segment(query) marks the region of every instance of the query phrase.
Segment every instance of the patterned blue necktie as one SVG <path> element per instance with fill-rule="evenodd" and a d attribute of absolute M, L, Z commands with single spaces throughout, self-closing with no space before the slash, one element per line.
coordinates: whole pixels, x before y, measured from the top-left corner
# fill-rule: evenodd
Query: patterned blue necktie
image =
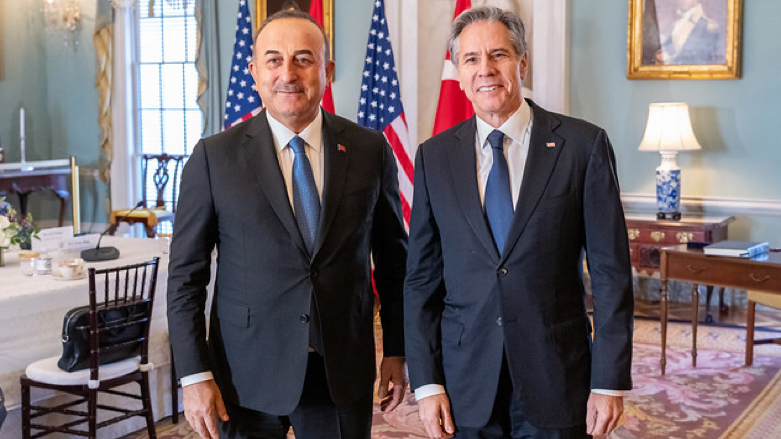
<path fill-rule="evenodd" d="M 495 243 L 501 255 L 513 216 L 513 208 L 508 166 L 503 149 L 503 141 L 504 135 L 501 131 L 495 130 L 489 134 L 487 138 L 493 153 L 493 164 L 487 180 L 484 197 L 485 201 L 485 210 Z"/>
<path fill-rule="evenodd" d="M 293 163 L 292 176 L 293 199 L 295 214 L 299 229 L 308 251 L 312 254 L 318 231 L 320 219 L 320 201 L 311 166 L 305 152 L 305 141 L 301 138 L 297 136 L 290 140 L 289 145 L 296 155 Z"/>

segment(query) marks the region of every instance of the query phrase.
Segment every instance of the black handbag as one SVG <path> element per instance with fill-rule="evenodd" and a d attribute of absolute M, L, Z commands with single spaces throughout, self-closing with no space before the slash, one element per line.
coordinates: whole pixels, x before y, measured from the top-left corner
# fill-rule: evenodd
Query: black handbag
<path fill-rule="evenodd" d="M 98 309 L 98 315 L 99 327 L 104 328 L 100 333 L 100 346 L 117 345 L 117 349 L 107 349 L 99 354 L 99 364 L 111 363 L 135 356 L 140 354 L 142 331 L 142 325 L 133 324 L 129 325 L 124 324 L 137 319 L 144 314 L 145 305 L 140 304 Z M 88 368 L 90 351 L 89 340 L 89 305 L 71 309 L 65 314 L 63 323 L 62 336 L 63 353 L 57 364 L 60 369 L 69 372 Z"/>

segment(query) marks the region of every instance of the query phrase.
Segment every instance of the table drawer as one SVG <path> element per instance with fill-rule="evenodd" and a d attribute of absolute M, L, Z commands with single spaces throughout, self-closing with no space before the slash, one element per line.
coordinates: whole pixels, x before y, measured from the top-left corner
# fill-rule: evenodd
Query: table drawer
<path fill-rule="evenodd" d="M 748 260 L 741 260 L 739 264 L 735 264 L 736 260 L 732 258 L 722 257 L 693 257 L 683 254 L 668 254 L 667 273 L 666 277 L 698 283 L 721 285 L 734 288 L 767 291 L 781 291 L 781 268 Z"/>
<path fill-rule="evenodd" d="M 683 231 L 679 229 L 647 228 L 639 227 L 628 229 L 630 242 L 647 243 L 657 243 L 662 245 L 683 244 L 693 241 L 706 242 L 710 242 L 705 231 Z"/>

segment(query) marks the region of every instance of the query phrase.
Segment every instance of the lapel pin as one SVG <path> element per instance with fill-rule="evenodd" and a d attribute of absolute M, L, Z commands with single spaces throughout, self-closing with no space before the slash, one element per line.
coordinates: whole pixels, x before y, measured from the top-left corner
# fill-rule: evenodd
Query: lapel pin
<path fill-rule="evenodd" d="M 554 148 L 556 146 L 555 142 L 547 142 L 546 145 L 547 148 Z"/>
<path fill-rule="evenodd" d="M 337 150 L 342 153 L 346 153 L 347 151 L 346 147 L 343 145 L 342 144 L 338 144 L 337 146 Z"/>

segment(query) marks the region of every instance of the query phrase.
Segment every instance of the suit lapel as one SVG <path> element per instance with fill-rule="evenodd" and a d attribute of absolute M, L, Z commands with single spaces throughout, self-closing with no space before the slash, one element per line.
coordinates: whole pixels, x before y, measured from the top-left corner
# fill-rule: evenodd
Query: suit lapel
<path fill-rule="evenodd" d="M 287 193 L 287 189 L 281 172 L 273 139 L 267 120 L 265 110 L 258 115 L 252 118 L 252 125 L 247 130 L 247 136 L 243 144 L 244 153 L 251 172 L 262 188 L 274 212 L 290 234 L 297 247 L 306 253 L 307 251 L 294 216 Z"/>
<path fill-rule="evenodd" d="M 468 222 L 488 253 L 498 260 L 498 253 L 483 210 L 478 191 L 477 168 L 475 150 L 476 122 L 474 116 L 458 130 L 454 134 L 457 140 L 456 144 L 448 150 L 453 180 L 453 184 L 463 212 Z"/>
<path fill-rule="evenodd" d="M 337 209 L 343 193 L 350 155 L 349 145 L 341 145 L 343 128 L 337 125 L 335 119 L 327 112 L 323 111 L 323 137 L 324 157 L 323 202 L 321 210 L 321 220 L 313 255 L 317 254 L 336 215 Z"/>
<path fill-rule="evenodd" d="M 502 259 L 504 261 L 517 243 L 549 182 L 560 153 L 564 145 L 564 139 L 553 132 L 560 123 L 553 115 L 529 101 L 533 112 L 533 124 L 529 147 L 529 151 L 524 169 L 524 175 L 512 223 L 507 237 Z"/>

